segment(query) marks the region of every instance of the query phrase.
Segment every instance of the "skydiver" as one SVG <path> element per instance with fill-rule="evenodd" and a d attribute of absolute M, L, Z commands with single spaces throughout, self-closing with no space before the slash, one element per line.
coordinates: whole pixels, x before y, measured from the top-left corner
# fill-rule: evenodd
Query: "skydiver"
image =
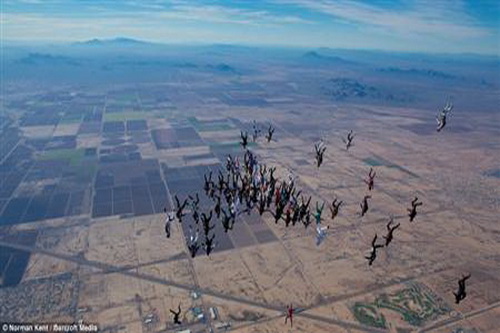
<path fill-rule="evenodd" d="M 352 143 L 354 136 L 352 129 L 348 134 L 347 137 L 347 139 L 342 138 L 343 141 L 346 145 L 346 150 L 347 150 L 352 146 L 354 145 Z"/>
<path fill-rule="evenodd" d="M 325 202 L 323 202 L 321 206 L 319 206 L 319 202 L 316 202 L 316 213 L 315 211 L 314 215 L 316 222 L 317 225 L 321 224 L 321 223 L 322 217 L 321 219 L 322 212 L 324 208 L 325 204 Z"/>
<path fill-rule="evenodd" d="M 240 143 L 244 150 L 245 148 L 246 150 L 248 143 L 248 133 L 246 132 L 240 131 L 241 142 Z"/>
<path fill-rule="evenodd" d="M 363 200 L 361 204 L 360 202 L 361 212 L 361 216 L 363 217 L 365 215 L 369 208 L 368 203 L 368 199 L 372 198 L 371 197 L 370 195 L 365 195 L 364 199 Z"/>
<path fill-rule="evenodd" d="M 335 198 L 332 202 L 330 209 L 331 213 L 331 219 L 334 220 L 336 216 L 337 216 L 339 212 L 339 208 L 343 202 L 344 201 L 337 201 L 337 198 Z"/>
<path fill-rule="evenodd" d="M 471 277 L 470 273 L 469 275 L 465 276 L 462 277 L 458 282 L 459 288 L 457 292 L 457 293 L 452 292 L 455 297 L 455 300 L 456 304 L 459 304 L 466 296 L 467 295 L 465 289 L 465 281 Z"/>
<path fill-rule="evenodd" d="M 221 171 L 222 170 L 219 170 L 218 175 L 218 186 L 219 192 L 222 192 L 224 189 L 226 184 L 225 181 L 224 176 Z"/>
<path fill-rule="evenodd" d="M 199 250 L 200 246 L 197 241 L 192 243 L 188 246 L 189 251 L 190 251 L 192 259 L 193 257 L 194 259 L 196 255 L 198 250 Z"/>
<path fill-rule="evenodd" d="M 197 225 L 199 222 L 199 211 L 198 213 L 199 208 L 198 206 L 200 201 L 198 193 L 196 193 L 194 199 L 190 194 L 188 197 L 190 200 L 190 204 L 193 216 L 193 218 Z"/>
<path fill-rule="evenodd" d="M 214 211 L 216 215 L 217 218 L 220 218 L 221 208 L 221 200 L 220 196 L 216 195 L 216 202 L 214 207 Z"/>
<path fill-rule="evenodd" d="M 201 218 L 204 230 L 204 234 L 207 235 L 214 227 L 215 226 L 210 226 L 210 222 L 212 217 L 212 210 L 210 210 L 210 212 L 208 216 L 204 213 L 201 214 Z"/>
<path fill-rule="evenodd" d="M 443 109 L 440 113 L 436 118 L 437 124 L 438 122 L 437 132 L 439 132 L 445 127 L 446 123 L 446 118 L 448 113 L 452 111 L 453 107 L 453 105 L 451 102 L 447 102 L 447 103 Z"/>
<path fill-rule="evenodd" d="M 214 185 L 212 181 L 212 170 L 211 172 L 210 170 L 208 178 L 205 173 L 204 176 L 204 189 L 206 194 L 208 195 L 210 191 L 210 190 L 213 186 Z"/>
<path fill-rule="evenodd" d="M 274 195 L 275 191 L 274 184 L 272 183 L 271 182 L 267 193 L 266 204 L 266 208 L 269 209 L 273 200 Z"/>
<path fill-rule="evenodd" d="M 213 243 L 215 236 L 215 234 L 213 234 L 212 237 L 208 237 L 208 235 L 207 234 L 205 238 L 204 247 L 207 255 L 208 257 L 214 248 L 215 248 L 216 244 Z"/>
<path fill-rule="evenodd" d="M 226 159 L 226 168 L 227 172 L 230 172 L 232 168 L 232 158 L 230 154 L 229 153 Z"/>
<path fill-rule="evenodd" d="M 166 215 L 165 222 L 165 227 L 166 237 L 169 238 L 170 238 L 171 232 L 171 223 L 175 218 L 174 214 L 172 212 L 168 212 L 167 214 L 167 210 L 165 207 L 164 210 L 163 210 Z"/>
<path fill-rule="evenodd" d="M 292 221 L 291 208 L 289 207 L 286 211 L 284 220 L 285 222 L 285 227 L 288 227 L 289 225 Z"/>
<path fill-rule="evenodd" d="M 268 135 L 267 133 L 266 137 L 268 144 L 272 139 L 273 134 L 275 130 L 276 129 L 271 126 L 273 125 L 269 125 L 268 131 Z"/>
<path fill-rule="evenodd" d="M 257 124 L 255 120 L 253 122 L 253 142 L 255 142 L 257 138 L 261 132 L 261 131 Z"/>
<path fill-rule="evenodd" d="M 276 167 L 271 167 L 273 168 L 269 168 L 269 174 L 270 184 L 275 184 L 276 180 L 276 178 L 274 176 L 274 172 L 276 171 Z"/>
<path fill-rule="evenodd" d="M 232 218 L 235 219 L 240 213 L 240 205 L 241 203 L 238 197 L 235 201 L 234 199 L 231 203 L 229 208 L 229 212 Z"/>
<path fill-rule="evenodd" d="M 368 180 L 364 180 L 364 181 L 368 186 L 369 191 L 371 191 L 373 189 L 374 185 L 374 178 L 376 174 L 376 172 L 372 169 L 374 168 L 370 168 L 370 170 L 368 176 L 369 177 Z"/>
<path fill-rule="evenodd" d="M 189 225 L 189 237 L 188 242 L 191 243 L 196 242 L 198 239 L 199 233 L 199 229 L 197 229 L 195 234 L 193 234 L 193 230 L 191 225 Z"/>
<path fill-rule="evenodd" d="M 293 207 L 292 223 L 293 227 L 300 219 L 301 210 L 299 205 L 297 204 L 296 203 Z"/>
<path fill-rule="evenodd" d="M 310 225 L 312 221 L 311 220 L 311 215 L 309 210 L 308 208 L 305 214 L 303 219 L 302 220 L 303 225 L 304 224 L 306 230 L 309 225 Z"/>
<path fill-rule="evenodd" d="M 373 262 L 376 258 L 376 251 L 379 247 L 380 248 L 384 247 L 384 245 L 376 244 L 377 236 L 377 234 L 375 234 L 375 236 L 373 240 L 372 241 L 372 247 L 370 256 L 368 257 L 365 256 L 366 259 L 369 260 L 369 266 L 371 266 Z"/>
<path fill-rule="evenodd" d="M 183 211 L 188 202 L 187 198 L 184 200 L 182 204 L 180 204 L 180 202 L 176 194 L 174 197 L 176 204 L 176 216 L 180 223 L 182 223 L 182 217 L 186 215 L 187 214 L 183 214 Z"/>
<path fill-rule="evenodd" d="M 323 155 L 326 150 L 326 146 L 324 145 L 323 141 L 318 142 L 320 143 L 315 144 L 315 151 L 316 155 L 315 158 L 318 169 L 319 168 L 323 161 Z"/>
<path fill-rule="evenodd" d="M 176 312 L 171 309 L 170 310 L 171 313 L 173 314 L 174 318 L 173 317 L 174 324 L 179 325 L 181 325 L 181 323 L 179 319 L 181 312 L 181 308 L 179 303 L 178 310 L 177 312 Z"/>
<path fill-rule="evenodd" d="M 254 169 L 258 162 L 257 161 L 254 155 L 250 150 L 246 150 L 244 156 L 244 161 L 245 167 L 249 175 L 252 176 L 254 172 Z"/>
<path fill-rule="evenodd" d="M 413 201 L 411 202 L 412 208 L 408 208 L 409 215 L 408 215 L 410 218 L 410 222 L 414 222 L 413 221 L 417 214 L 417 210 L 416 209 L 417 207 L 422 205 L 423 204 L 422 202 L 418 202 L 418 197 L 415 197 Z"/>
<path fill-rule="evenodd" d="M 392 215 L 386 227 L 388 231 L 388 232 L 387 236 L 383 236 L 385 239 L 385 247 L 387 247 L 389 245 L 393 238 L 393 233 L 400 225 L 399 223 L 393 227 L 392 228 L 393 219 Z"/>
<path fill-rule="evenodd" d="M 224 230 L 227 234 L 228 230 L 232 230 L 234 224 L 234 220 L 231 217 L 231 215 L 227 214 L 225 210 L 222 207 L 221 211 L 223 215 L 221 222 L 223 224 Z"/>
<path fill-rule="evenodd" d="M 293 326 L 293 315 L 295 311 L 291 303 L 290 306 L 287 306 L 287 313 L 285 319 L 285 324 L 286 324 L 288 319 L 290 319 L 290 323 L 292 328 Z"/>
<path fill-rule="evenodd" d="M 316 236 L 316 245 L 319 246 L 326 237 L 327 235 L 326 229 L 327 231 L 329 228 L 329 226 L 326 226 L 322 227 L 319 225 L 317 225 L 316 230 L 317 235 Z"/>
<path fill-rule="evenodd" d="M 266 209 L 266 198 L 264 194 L 261 194 L 259 199 L 258 212 L 261 217 Z"/>
<path fill-rule="evenodd" d="M 198 229 L 194 235 L 193 235 L 191 226 L 189 226 L 189 234 L 190 234 L 188 242 L 188 248 L 191 254 L 192 258 L 194 258 L 195 257 L 197 252 L 199 249 L 200 245 L 198 243 L 199 233 Z"/>
<path fill-rule="evenodd" d="M 283 204 L 280 201 L 275 207 L 275 212 L 269 211 L 274 218 L 275 219 L 275 223 L 277 224 L 281 218 L 283 214 L 284 210 Z"/>
<path fill-rule="evenodd" d="M 259 168 L 259 172 L 260 176 L 259 180 L 259 184 L 265 184 L 266 182 L 267 166 L 265 165 L 261 165 Z"/>
<path fill-rule="evenodd" d="M 311 197 L 310 195 L 307 201 L 305 201 L 303 196 L 301 196 L 301 203 L 299 209 L 300 210 L 299 215 L 299 219 L 301 220 L 305 217 L 309 210 L 310 200 L 311 202 Z"/>
<path fill-rule="evenodd" d="M 238 173 L 240 172 L 240 165 L 239 158 L 237 155 L 236 157 L 233 161 L 233 172 Z"/>
<path fill-rule="evenodd" d="M 232 173 L 232 186 L 235 190 L 240 186 L 238 186 L 239 184 L 238 183 L 240 176 L 238 172 L 238 171 L 233 170 Z"/>

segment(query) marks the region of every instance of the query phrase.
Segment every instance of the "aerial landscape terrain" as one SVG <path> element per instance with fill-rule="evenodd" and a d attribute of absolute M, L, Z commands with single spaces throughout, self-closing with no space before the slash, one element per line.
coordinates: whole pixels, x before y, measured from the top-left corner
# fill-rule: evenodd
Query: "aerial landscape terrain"
<path fill-rule="evenodd" d="M 0 323 L 82 323 L 97 325 L 99 332 L 239 332 L 243 333 L 308 332 L 436 332 L 459 333 L 500 332 L 500 57 L 496 54 L 395 52 L 328 47 L 262 46 L 217 43 L 176 45 L 117 36 L 48 44 L 6 43 L 2 49 L 0 132 Z M 311 214 L 317 205 L 326 204 L 320 225 L 328 226 L 327 236 L 320 240 L 315 220 L 310 226 L 276 220 L 274 210 L 239 212 L 229 232 L 215 215 L 212 220 L 215 248 L 208 256 L 202 246 L 195 257 L 190 250 L 193 229 L 202 229 L 194 217 L 193 197 L 199 195 L 199 213 L 212 213 L 215 200 L 203 190 L 208 175 L 230 179 L 228 161 L 245 161 L 250 151 L 261 167 L 274 168 L 278 183 L 293 183 L 304 198 L 311 197 Z M 378 249 L 376 260 L 368 262 L 374 235 L 384 244 L 390 219 L 399 224 L 391 244 Z M 173 219 L 169 238 L 165 233 L 167 214 L 179 210 L 175 198 L 188 202 L 183 220 Z M 454 106 L 443 129 L 436 132 L 436 118 L 448 102 Z M 456 304 L 458 280 L 467 275 L 467 297 Z M 331 217 L 330 207 L 334 198 L 343 201 L 337 216 Z M 418 215 L 410 218 L 413 198 L 419 198 Z M 288 305 L 294 308 L 293 325 L 286 323 Z M 370 169 L 375 172 L 373 188 L 367 186 Z M 348 132 L 354 132 L 352 146 L 345 148 Z M 327 147 L 319 163 L 316 147 Z M 171 320 L 178 306 L 180 323 Z M 242 143 L 243 133 L 248 133 L 248 145 Z M 272 140 L 264 137 L 273 128 Z M 366 213 L 362 204 L 369 199 Z"/>

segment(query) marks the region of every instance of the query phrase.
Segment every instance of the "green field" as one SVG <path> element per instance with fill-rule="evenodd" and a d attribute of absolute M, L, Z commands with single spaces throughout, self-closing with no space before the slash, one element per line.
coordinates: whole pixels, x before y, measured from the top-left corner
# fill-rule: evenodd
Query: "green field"
<path fill-rule="evenodd" d="M 82 115 L 80 114 L 66 114 L 68 115 L 64 115 L 60 120 L 59 123 L 63 124 L 80 123 L 82 120 Z"/>
<path fill-rule="evenodd" d="M 207 123 L 201 122 L 195 117 L 187 117 L 188 121 L 194 126 L 197 131 L 201 132 L 218 131 L 222 131 L 234 129 L 234 127 L 230 125 L 230 124 L 223 120 L 219 122 L 215 123 Z"/>
<path fill-rule="evenodd" d="M 354 305 L 352 310 L 355 317 L 359 322 L 369 326 L 380 328 L 386 328 L 386 320 L 383 314 L 378 313 L 376 307 L 371 304 L 366 304 L 357 302 Z"/>
<path fill-rule="evenodd" d="M 353 314 L 358 321 L 366 325 L 374 327 L 384 328 L 386 324 L 384 315 L 380 312 L 383 309 L 399 313 L 404 321 L 413 326 L 421 326 L 428 321 L 447 313 L 451 310 L 443 301 L 424 285 L 416 283 L 412 283 L 406 288 L 397 291 L 391 294 L 382 294 L 376 297 L 375 301 L 368 303 L 356 302 L 352 308 Z"/>
<path fill-rule="evenodd" d="M 85 157 L 85 149 L 57 149 L 55 150 L 51 150 L 45 151 L 39 156 L 39 160 L 68 160 L 70 165 L 76 166 L 81 164 Z"/>
<path fill-rule="evenodd" d="M 143 112 L 128 111 L 126 112 L 117 112 L 107 113 L 109 112 L 104 113 L 104 117 L 103 118 L 104 121 L 116 121 L 137 120 L 142 120 L 146 119 L 151 116 L 151 113 Z"/>
<path fill-rule="evenodd" d="M 232 142 L 228 143 L 212 143 L 209 145 L 211 149 L 218 150 L 226 151 L 229 150 L 234 151 L 238 151 L 242 149 L 240 143 L 238 142 Z M 247 146 L 249 147 L 253 147 L 257 145 L 257 143 L 249 141 Z"/>
<path fill-rule="evenodd" d="M 228 124 L 213 124 L 207 125 L 209 124 L 205 125 L 202 125 L 198 127 L 196 127 L 197 131 L 201 132 L 220 131 L 225 131 L 233 129 L 233 127 Z"/>
<path fill-rule="evenodd" d="M 85 149 L 59 149 L 55 150 L 44 151 L 39 157 L 39 160 L 64 160 L 68 161 L 68 167 L 64 169 L 66 174 L 74 176 L 77 181 L 84 182 L 91 182 L 97 168 L 97 163 L 96 156 L 85 156 Z"/>

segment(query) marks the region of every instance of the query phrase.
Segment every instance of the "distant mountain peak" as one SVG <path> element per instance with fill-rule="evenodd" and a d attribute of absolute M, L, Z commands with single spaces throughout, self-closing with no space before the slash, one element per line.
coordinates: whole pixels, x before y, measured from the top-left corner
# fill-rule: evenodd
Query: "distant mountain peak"
<path fill-rule="evenodd" d="M 135 39 L 124 37 L 115 37 L 117 38 L 109 39 L 100 39 L 96 38 L 89 40 L 81 42 L 77 42 L 76 44 L 83 45 L 95 45 L 93 46 L 102 45 L 135 45 L 150 44 L 147 42 Z"/>
<path fill-rule="evenodd" d="M 324 62 L 327 63 L 331 62 L 332 63 L 336 62 L 339 63 L 350 64 L 354 64 L 355 62 L 348 60 L 344 59 L 344 58 L 332 55 L 324 55 L 316 51 L 309 51 L 301 56 L 305 59 Z"/>
<path fill-rule="evenodd" d="M 324 56 L 320 55 L 317 51 L 310 51 L 306 52 L 303 56 L 309 58 L 321 58 Z"/>

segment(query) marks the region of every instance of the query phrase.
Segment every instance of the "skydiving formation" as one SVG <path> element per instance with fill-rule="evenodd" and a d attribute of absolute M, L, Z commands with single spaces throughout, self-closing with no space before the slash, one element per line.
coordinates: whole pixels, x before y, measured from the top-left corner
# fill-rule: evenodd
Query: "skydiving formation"
<path fill-rule="evenodd" d="M 268 214 L 272 216 L 276 224 L 281 223 L 286 228 L 302 224 L 306 230 L 314 218 L 315 223 L 315 243 L 318 248 L 327 237 L 330 226 L 322 225 L 325 202 L 316 201 L 314 209 L 310 207 L 312 196 L 305 196 L 296 185 L 297 176 L 290 172 L 287 180 L 280 180 L 275 175 L 276 167 L 270 167 L 258 161 L 257 157 L 248 147 L 248 133 L 240 131 L 241 140 L 240 144 L 244 151 L 242 156 L 227 156 L 224 169 L 219 169 L 216 181 L 212 180 L 212 171 L 203 175 L 204 179 L 203 188 L 205 195 L 212 200 L 213 206 L 202 212 L 199 206 L 200 199 L 197 193 L 181 202 L 175 194 L 175 211 L 167 213 L 165 208 L 165 233 L 170 237 L 171 222 L 176 218 L 181 224 L 185 207 L 189 204 L 193 219 L 203 232 L 203 242 L 199 241 L 199 228 L 194 232 L 191 224 L 186 242 L 191 258 L 195 258 L 200 248 L 203 248 L 207 256 L 211 255 L 216 247 L 215 224 L 220 223 L 225 233 L 231 232 L 238 223 L 239 216 L 255 211 L 261 216 Z M 372 239 L 370 253 L 365 258 L 368 262 L 368 266 L 372 266 L 377 257 L 377 250 L 390 245 L 394 238 L 394 232 L 401 227 L 400 223 L 395 224 L 392 215 L 386 226 L 387 233 L 383 236 L 385 244 L 377 244 L 378 234 Z M 466 297 L 465 282 L 471 275 L 460 278 L 458 291 L 453 293 L 457 304 Z M 322 140 L 315 145 L 316 168 L 321 166 L 326 148 Z M 329 206 L 332 222 L 336 219 L 343 202 L 335 197 Z M 411 223 L 417 215 L 417 207 L 422 206 L 422 202 L 416 196 L 411 203 L 411 208 L 407 209 Z M 374 190 L 375 169 L 370 168 L 367 178 L 363 179 L 370 192 Z M 369 201 L 372 195 L 364 195 L 360 205 L 360 217 L 365 216 L 369 209 Z M 347 151 L 352 145 L 354 135 L 352 129 L 344 141 Z M 287 308 L 286 324 L 289 318 L 291 327 L 295 309 L 290 304 Z M 274 129 L 270 124 L 266 137 L 267 143 L 272 140 Z M 261 133 L 254 120 L 254 142 Z M 171 311 L 174 316 L 174 322 L 179 323 L 180 307 L 178 312 Z M 445 114 L 451 110 L 451 104 L 447 104 Z"/>
<path fill-rule="evenodd" d="M 157 332 L 218 332 L 295 333 L 448 331 L 500 327 L 500 288 L 495 288 L 500 260 L 499 194 L 500 164 L 500 124 L 497 120 L 500 109 L 499 0 L 421 1 L 304 0 L 226 1 L 70 1 L 6 0 L 6 75 L 2 75 L 0 123 L 0 298 L 0 322 L 88 320 L 105 330 Z M 49 297 L 54 289 L 64 297 Z"/>
<path fill-rule="evenodd" d="M 448 101 L 442 111 L 437 115 L 436 120 L 438 125 L 436 130 L 439 132 L 446 126 L 447 116 L 452 110 L 453 109 L 453 105 L 452 103 Z"/>

